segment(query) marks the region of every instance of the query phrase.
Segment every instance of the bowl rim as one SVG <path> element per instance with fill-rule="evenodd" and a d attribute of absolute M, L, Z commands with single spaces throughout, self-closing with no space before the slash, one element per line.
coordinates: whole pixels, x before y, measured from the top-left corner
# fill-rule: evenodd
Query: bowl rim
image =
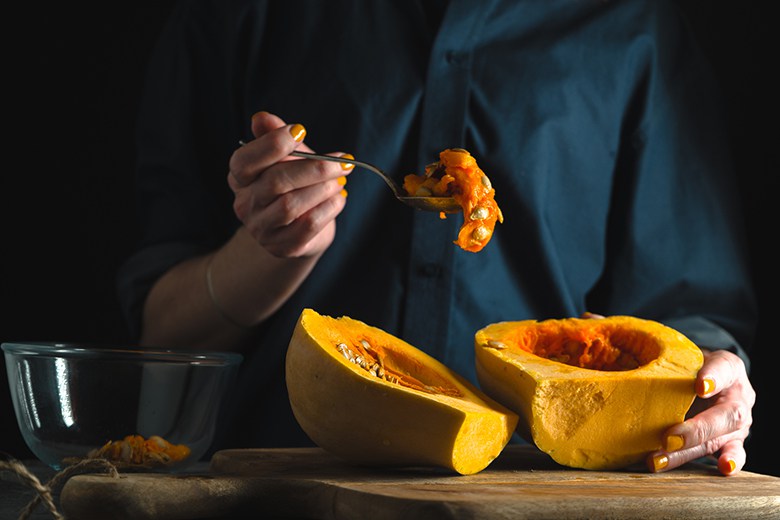
<path fill-rule="evenodd" d="M 14 341 L 1 343 L 0 347 L 7 354 L 27 356 L 59 358 L 104 359 L 135 361 L 149 361 L 173 363 L 232 365 L 239 365 L 243 360 L 243 355 L 236 352 L 208 351 L 135 346 L 101 346 L 63 342 L 31 341 Z"/>

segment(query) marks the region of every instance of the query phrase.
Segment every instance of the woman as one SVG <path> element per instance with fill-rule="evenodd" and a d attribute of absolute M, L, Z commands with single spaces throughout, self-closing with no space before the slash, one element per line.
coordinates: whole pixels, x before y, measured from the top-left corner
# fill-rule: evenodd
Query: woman
<path fill-rule="evenodd" d="M 725 138 L 710 80 L 674 6 L 666 2 L 468 2 L 422 1 L 414 2 L 183 2 L 175 12 L 151 63 L 147 93 L 139 125 L 138 183 L 142 241 L 119 277 L 129 321 L 142 343 L 241 350 L 246 358 L 234 403 L 217 446 L 286 446 L 309 443 L 289 411 L 282 369 L 287 341 L 303 306 L 325 314 L 348 315 L 396 334 L 474 381 L 472 333 L 486 324 L 503 320 L 573 316 L 589 312 L 635 315 L 668 323 L 688 336 L 707 352 L 696 385 L 704 410 L 666 432 L 665 449 L 649 456 L 651 470 L 666 470 L 707 454 L 717 454 L 720 471 L 732 475 L 742 468 L 755 395 L 746 374 L 755 316 Z M 491 180 L 505 219 L 484 251 L 469 254 L 452 244 L 460 222 L 400 205 L 377 177 L 336 163 L 290 158 L 294 149 L 354 155 L 398 176 L 419 172 L 445 148 L 469 149 Z"/>

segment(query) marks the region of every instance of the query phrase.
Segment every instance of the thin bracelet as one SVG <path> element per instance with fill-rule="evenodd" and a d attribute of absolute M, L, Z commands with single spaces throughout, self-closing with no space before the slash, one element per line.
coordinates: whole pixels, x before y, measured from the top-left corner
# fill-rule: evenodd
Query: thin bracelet
<path fill-rule="evenodd" d="M 232 318 L 221 306 L 216 299 L 213 287 L 211 269 L 214 256 L 212 255 L 207 264 L 206 271 L 206 283 L 210 299 L 214 307 L 225 321 L 236 327 L 243 329 L 249 329 L 253 327 L 240 323 Z"/>

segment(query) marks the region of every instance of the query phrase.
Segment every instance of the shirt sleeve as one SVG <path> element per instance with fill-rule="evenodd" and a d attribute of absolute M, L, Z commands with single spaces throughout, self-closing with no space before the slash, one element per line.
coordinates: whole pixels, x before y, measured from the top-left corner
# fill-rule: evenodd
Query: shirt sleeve
<path fill-rule="evenodd" d="M 230 61 L 224 34 L 229 33 L 228 16 L 209 2 L 186 1 L 176 6 L 161 34 L 149 62 L 136 128 L 135 197 L 136 201 L 138 240 L 133 254 L 119 269 L 117 280 L 118 296 L 131 336 L 136 339 L 140 332 L 142 307 L 147 294 L 156 280 L 171 267 L 186 259 L 209 251 L 225 241 L 239 224 L 231 212 L 231 194 L 225 179 L 229 158 L 240 137 L 240 130 L 234 126 L 227 92 L 231 88 Z"/>
<path fill-rule="evenodd" d="M 672 325 L 702 347 L 730 349 L 748 363 L 746 350 L 752 340 L 756 317 L 756 307 L 748 266 L 742 216 L 721 102 L 716 84 L 679 14 L 660 10 L 650 29 L 654 34 L 636 60 L 637 71 L 631 107 L 626 114 L 622 142 L 617 159 L 606 247 L 608 256 L 605 274 L 589 296 L 589 305 L 612 313 L 616 311 L 649 317 Z"/>

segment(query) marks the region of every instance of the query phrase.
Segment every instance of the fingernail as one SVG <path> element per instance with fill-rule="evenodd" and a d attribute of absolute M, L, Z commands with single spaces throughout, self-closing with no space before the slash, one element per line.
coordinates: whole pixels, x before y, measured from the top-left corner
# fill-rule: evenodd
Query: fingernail
<path fill-rule="evenodd" d="M 303 125 L 295 123 L 290 127 L 289 131 L 291 135 L 296 142 L 301 142 L 306 135 L 306 130 Z"/>
<path fill-rule="evenodd" d="M 726 465 L 727 463 L 727 473 L 731 473 L 735 471 L 737 465 L 735 461 L 731 459 L 728 459 Z"/>
<path fill-rule="evenodd" d="M 656 472 L 660 471 L 664 469 L 668 466 L 669 462 L 668 456 L 664 454 L 657 454 L 652 457 L 652 461 L 653 471 Z"/>
<path fill-rule="evenodd" d="M 341 167 L 345 170 L 349 170 L 355 167 L 354 166 L 354 165 L 350 163 L 341 163 Z M 350 160 L 354 160 L 355 159 L 353 155 L 351 154 L 346 153 L 341 156 L 342 158 Z"/>
<path fill-rule="evenodd" d="M 668 435 L 665 440 L 665 450 L 671 452 L 680 450 L 685 444 L 685 438 L 681 435 Z"/>
<path fill-rule="evenodd" d="M 702 381 L 700 390 L 699 395 L 703 396 L 712 393 L 715 389 L 715 381 L 711 378 L 704 378 Z"/>
<path fill-rule="evenodd" d="M 340 195 L 345 198 L 347 197 L 347 191 L 344 189 L 343 188 L 340 192 Z"/>
<path fill-rule="evenodd" d="M 347 182 L 347 180 L 345 176 L 342 176 L 338 178 L 337 177 L 337 181 L 340 186 L 345 186 Z"/>

